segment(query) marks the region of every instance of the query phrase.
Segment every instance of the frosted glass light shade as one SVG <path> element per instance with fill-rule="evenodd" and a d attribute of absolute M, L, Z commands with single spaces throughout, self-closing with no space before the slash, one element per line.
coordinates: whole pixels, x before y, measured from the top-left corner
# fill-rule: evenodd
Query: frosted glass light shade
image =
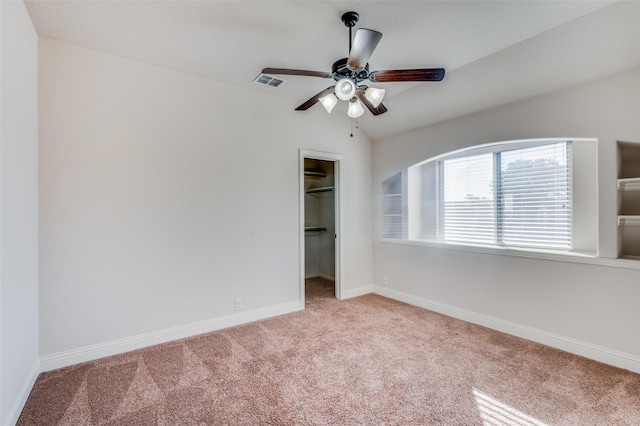
<path fill-rule="evenodd" d="M 335 88 L 335 94 L 340 100 L 347 101 L 351 99 L 355 95 L 356 89 L 356 85 L 351 79 L 347 78 L 343 78 L 336 83 Z"/>
<path fill-rule="evenodd" d="M 357 118 L 363 115 L 365 111 L 363 106 L 360 100 L 354 97 L 350 100 L 348 108 L 347 115 L 351 118 Z"/>
<path fill-rule="evenodd" d="M 338 102 L 338 99 L 334 93 L 330 93 L 330 94 L 323 97 L 319 98 L 320 103 L 324 106 L 328 113 L 331 113 L 333 109 Z"/>
<path fill-rule="evenodd" d="M 369 101 L 374 108 L 377 108 L 383 100 L 385 93 L 385 89 L 381 89 L 370 87 L 365 90 L 364 94 L 365 98 Z"/>

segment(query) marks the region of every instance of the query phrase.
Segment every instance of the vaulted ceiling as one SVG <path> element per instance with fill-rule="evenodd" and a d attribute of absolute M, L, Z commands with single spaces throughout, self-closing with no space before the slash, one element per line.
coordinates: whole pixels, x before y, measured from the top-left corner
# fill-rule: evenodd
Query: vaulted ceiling
<path fill-rule="evenodd" d="M 38 35 L 84 46 L 287 99 L 292 109 L 331 84 L 331 80 L 314 77 L 282 76 L 287 82 L 276 89 L 252 82 L 264 67 L 292 68 L 330 72 L 333 62 L 348 55 L 348 30 L 339 19 L 344 12 L 355 9 L 361 16 L 357 26 L 381 31 L 383 36 L 369 62 L 371 70 L 443 67 L 448 71 L 443 82 L 370 84 L 388 89 L 384 103 L 389 111 L 374 118 L 367 112 L 359 121 L 360 127 L 373 141 L 424 126 L 640 67 L 640 1 L 235 1 L 27 1 L 26 5 Z M 327 114 L 319 104 L 299 114 Z M 334 110 L 335 120 L 347 120 L 342 104 Z"/>

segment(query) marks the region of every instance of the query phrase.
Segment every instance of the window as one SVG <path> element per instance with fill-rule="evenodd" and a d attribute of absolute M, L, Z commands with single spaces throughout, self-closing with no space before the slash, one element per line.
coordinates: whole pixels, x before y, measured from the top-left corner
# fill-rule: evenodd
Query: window
<path fill-rule="evenodd" d="M 421 241 L 439 241 L 447 243 L 569 251 L 573 249 L 573 183 L 572 142 L 564 140 L 507 142 L 478 147 L 452 153 L 419 163 L 409 169 L 408 208 L 408 220 L 407 239 Z"/>
<path fill-rule="evenodd" d="M 496 239 L 496 199 L 494 195 L 493 154 L 484 154 L 442 161 L 439 165 L 440 173 L 439 179 L 441 187 L 438 212 L 441 219 L 438 224 L 438 235 L 447 241 L 458 241 L 484 243 L 494 243 Z"/>

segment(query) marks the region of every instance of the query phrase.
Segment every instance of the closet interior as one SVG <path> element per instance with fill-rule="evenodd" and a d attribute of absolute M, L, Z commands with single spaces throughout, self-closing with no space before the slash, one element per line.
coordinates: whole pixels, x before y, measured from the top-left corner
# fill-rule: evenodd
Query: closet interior
<path fill-rule="evenodd" d="M 304 184 L 305 192 L 304 196 L 305 230 L 305 279 L 318 277 L 333 281 L 335 286 L 335 254 L 336 235 L 335 222 L 335 170 L 333 161 L 304 158 Z"/>

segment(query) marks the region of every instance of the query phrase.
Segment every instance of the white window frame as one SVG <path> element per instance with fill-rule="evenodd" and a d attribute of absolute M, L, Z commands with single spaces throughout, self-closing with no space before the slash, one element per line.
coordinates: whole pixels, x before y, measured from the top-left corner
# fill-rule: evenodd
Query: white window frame
<path fill-rule="evenodd" d="M 505 141 L 472 146 L 432 157 L 406 168 L 407 177 L 403 182 L 403 192 L 405 201 L 403 235 L 397 238 L 381 238 L 381 242 L 410 245 L 489 253 L 496 254 L 559 260 L 569 257 L 579 261 L 597 258 L 598 228 L 597 171 L 597 140 L 592 138 L 554 138 L 550 139 L 540 139 Z M 576 169 L 576 162 L 572 165 L 574 178 L 579 180 L 582 187 L 580 196 L 573 200 L 574 211 L 572 223 L 575 230 L 578 224 L 579 235 L 574 237 L 572 250 L 552 250 L 533 247 L 496 246 L 492 245 L 442 241 L 437 238 L 416 238 L 415 223 L 420 214 L 421 202 L 421 167 L 427 163 L 468 155 L 542 145 L 560 141 L 570 141 L 573 145 L 573 158 L 579 157 L 580 166 Z M 576 208 L 580 213 L 576 216 Z"/>

